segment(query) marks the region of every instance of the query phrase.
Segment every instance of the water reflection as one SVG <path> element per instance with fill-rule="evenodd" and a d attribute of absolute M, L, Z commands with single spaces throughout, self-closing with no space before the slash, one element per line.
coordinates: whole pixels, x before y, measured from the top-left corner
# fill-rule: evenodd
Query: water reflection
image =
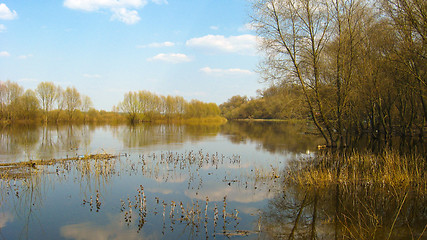
<path fill-rule="evenodd" d="M 51 159 L 59 156 L 64 157 L 62 154 L 75 154 L 78 152 L 86 153 L 90 152 L 89 147 L 91 143 L 93 128 L 87 125 L 69 125 L 47 126 L 24 125 L 20 126 L 10 126 L 2 129 L 1 134 L 1 144 L 0 153 L 3 157 L 2 161 L 24 161 L 34 159 Z"/>
<path fill-rule="evenodd" d="M 305 134 L 309 126 L 293 123 L 265 123 L 231 122 L 221 126 L 154 125 L 122 126 L 75 126 L 29 127 L 3 129 L 1 154 L 6 161 L 22 161 L 29 157 L 46 159 L 85 154 L 109 146 L 118 157 L 114 159 L 84 159 L 72 161 L 62 161 L 52 165 L 25 166 L 24 170 L 0 171 L 0 230 L 5 239 L 29 238 L 116 239 L 182 239 L 227 239 L 237 237 L 252 239 L 382 239 L 418 239 L 427 221 L 427 202 L 425 193 L 419 192 L 417 188 L 399 188 L 381 184 L 347 184 L 322 186 L 318 184 L 298 185 L 284 180 L 289 169 L 283 170 L 291 157 L 306 156 L 307 151 L 313 151 L 321 139 L 311 134 Z"/>
<path fill-rule="evenodd" d="M 220 125 L 187 125 L 165 124 L 141 124 L 139 125 L 120 126 L 117 132 L 115 131 L 117 137 L 122 140 L 124 146 L 128 148 L 134 148 L 157 145 L 178 144 L 188 141 L 199 141 L 204 138 L 211 136 L 216 136 L 220 131 Z"/>
<path fill-rule="evenodd" d="M 12 213 L 7 212 L 3 212 L 1 213 L 0 214 L 0 229 L 6 226 L 8 222 L 13 222 L 14 218 L 14 215 L 10 214 Z"/>
<path fill-rule="evenodd" d="M 3 161 L 24 161 L 32 159 L 43 159 L 60 158 L 66 155 L 74 155 L 85 154 L 106 149 L 115 152 L 119 151 L 123 148 L 132 149 L 150 146 L 163 146 L 177 144 L 182 144 L 186 142 L 195 142 L 221 135 L 229 139 L 232 143 L 237 144 L 248 142 L 257 143 L 256 150 L 264 150 L 274 153 L 300 153 L 313 152 L 322 141 L 318 136 L 304 133 L 311 128 L 303 123 L 246 122 L 230 122 L 223 125 L 186 125 L 164 124 L 143 124 L 134 126 L 124 125 L 119 126 L 97 125 L 57 125 L 47 126 L 25 125 L 15 125 L 4 128 L 0 131 L 0 154 Z M 95 142 L 92 137 L 99 132 L 109 133 Z M 122 143 L 118 145 L 112 144 L 116 138 Z"/>
<path fill-rule="evenodd" d="M 338 184 L 334 186 L 324 187 L 303 187 L 283 182 L 282 189 L 269 202 L 262 213 L 263 224 L 268 235 L 273 239 L 424 239 L 427 222 L 427 196 L 412 188 L 402 189 L 386 185 L 360 184 L 347 185 L 343 186 Z"/>
<path fill-rule="evenodd" d="M 138 233 L 134 231 L 127 229 L 121 221 L 121 215 L 114 216 L 108 216 L 108 223 L 104 225 L 92 222 L 86 222 L 75 224 L 66 225 L 61 227 L 60 232 L 62 237 L 69 239 L 89 239 L 98 240 L 104 239 L 115 240 L 124 239 L 128 240 L 147 239 L 161 239 L 161 235 L 158 233 L 153 233 L 149 235 L 142 233 Z"/>
<path fill-rule="evenodd" d="M 287 152 L 298 153 L 310 151 L 315 151 L 317 145 L 322 143 L 323 141 L 321 137 L 308 133 L 312 131 L 311 126 L 306 123 L 300 122 L 293 123 L 285 122 L 230 122 L 222 127 L 222 134 L 227 135 L 231 142 L 236 143 L 251 141 L 259 143 L 259 147 L 270 152 Z"/>
<path fill-rule="evenodd" d="M 35 147 L 39 140 L 40 134 L 39 127 L 34 125 L 23 125 L 23 126 L 4 129 L 1 134 L 0 142 L 1 140 L 0 149 L 0 155 L 6 156 L 10 154 L 27 153 L 31 152 Z"/>

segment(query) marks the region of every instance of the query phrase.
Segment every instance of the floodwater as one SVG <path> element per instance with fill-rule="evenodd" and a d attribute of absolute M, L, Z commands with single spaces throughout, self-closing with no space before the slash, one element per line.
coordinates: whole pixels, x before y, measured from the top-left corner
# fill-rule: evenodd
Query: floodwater
<path fill-rule="evenodd" d="M 60 161 L 56 164 L 19 168 L 10 168 L 0 172 L 0 239 L 268 239 L 346 239 L 369 235 L 372 231 L 369 224 L 348 218 L 349 224 L 333 220 L 339 209 L 343 212 L 355 206 L 360 209 L 349 214 L 358 215 L 358 220 L 375 221 L 367 218 L 377 211 L 383 211 L 381 218 L 394 219 L 399 208 L 398 219 L 382 229 L 392 229 L 390 236 L 384 231 L 378 230 L 377 238 L 404 239 L 419 238 L 427 221 L 426 199 L 415 194 L 390 196 L 388 192 L 376 192 L 378 199 L 368 195 L 369 189 L 358 189 L 357 194 L 365 192 L 376 205 L 370 208 L 361 200 L 354 202 L 355 191 L 338 188 L 307 192 L 287 185 L 282 181 L 288 162 L 315 156 L 317 145 L 322 143 L 322 138 L 308 133 L 314 130 L 305 124 L 257 122 L 231 122 L 224 125 L 163 125 L 113 126 L 109 125 L 95 126 L 82 125 L 62 126 L 22 126 L 3 129 L 1 133 L 0 163 L 80 157 L 81 160 Z M 117 157 L 109 159 L 84 159 L 84 155 L 108 153 Z M 411 222 L 411 231 L 405 230 L 406 219 Z M 399 205 L 404 196 L 406 200 L 404 208 Z M 356 229 L 348 235 L 346 229 Z"/>

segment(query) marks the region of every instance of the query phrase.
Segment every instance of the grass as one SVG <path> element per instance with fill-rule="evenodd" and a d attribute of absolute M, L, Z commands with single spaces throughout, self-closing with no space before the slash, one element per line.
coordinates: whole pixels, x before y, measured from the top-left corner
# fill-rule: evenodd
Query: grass
<path fill-rule="evenodd" d="M 425 194 L 427 185 L 426 162 L 425 158 L 420 155 L 410 155 L 403 156 L 391 151 L 387 151 L 381 155 L 354 153 L 347 155 L 332 153 L 326 153 L 315 158 L 292 162 L 288 171 L 287 181 L 307 186 L 313 185 L 320 186 L 326 186 L 338 184 L 343 185 L 355 185 L 359 184 L 376 185 L 385 185 L 397 188 L 415 187 Z"/>
<path fill-rule="evenodd" d="M 310 235 L 317 235 L 321 238 L 330 239 L 424 239 L 427 228 L 425 220 L 425 210 L 427 195 L 427 164 L 425 156 L 418 154 L 402 155 L 394 151 L 389 150 L 379 154 L 367 153 L 319 152 L 317 156 L 290 162 L 283 174 L 283 194 L 275 197 L 270 206 L 272 210 L 266 211 L 265 215 L 268 220 L 265 225 L 270 227 L 269 231 L 273 237 L 280 239 L 287 235 L 291 239 L 306 238 Z"/>
<path fill-rule="evenodd" d="M 114 158 L 116 157 L 115 155 L 104 153 L 100 154 L 90 154 L 74 157 L 70 157 L 57 159 L 41 160 L 33 160 L 21 162 L 4 163 L 0 163 L 0 167 L 17 167 L 21 166 L 22 167 L 24 166 L 33 167 L 37 165 L 51 165 L 60 162 L 64 161 L 79 160 L 86 160 L 91 159 L 102 160 Z"/>
<path fill-rule="evenodd" d="M 39 160 L 32 160 L 19 162 L 0 163 L 0 179 L 23 178 L 27 177 L 32 174 L 32 169 L 34 169 L 38 166 L 42 166 L 51 165 L 68 161 L 94 160 L 107 160 L 112 159 L 118 157 L 111 154 L 104 153 L 99 154 L 89 154 L 81 156 L 62 158 L 57 159 Z"/>

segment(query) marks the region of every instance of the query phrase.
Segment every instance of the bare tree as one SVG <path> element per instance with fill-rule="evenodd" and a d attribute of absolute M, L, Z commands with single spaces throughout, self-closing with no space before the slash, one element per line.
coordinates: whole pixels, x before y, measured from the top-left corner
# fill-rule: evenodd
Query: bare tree
<path fill-rule="evenodd" d="M 399 62 L 402 70 L 408 73 L 408 75 L 406 85 L 414 89 L 415 89 L 422 106 L 424 115 L 423 126 L 427 120 L 427 106 L 426 102 L 427 92 L 427 3 L 423 0 L 383 0 L 383 9 L 389 17 L 396 32 L 398 46 L 395 49 L 395 53 L 391 60 L 395 62 Z"/>
<path fill-rule="evenodd" d="M 41 103 L 44 115 L 44 120 L 46 124 L 48 121 L 48 114 L 50 110 L 52 110 L 53 105 L 55 101 L 58 97 L 58 94 L 56 86 L 51 82 L 42 82 L 36 87 L 36 92 Z"/>
<path fill-rule="evenodd" d="M 137 92 L 129 92 L 124 95 L 124 100 L 120 103 L 119 104 L 119 108 L 124 112 L 128 114 L 128 117 L 131 124 L 133 124 L 137 122 L 140 114 L 142 113 L 141 104 Z"/>
<path fill-rule="evenodd" d="M 75 111 L 80 108 L 81 104 L 82 104 L 80 94 L 76 88 L 74 87 L 67 87 L 63 95 L 64 99 L 65 106 L 69 116 L 69 120 L 72 120 L 74 115 Z"/>
<path fill-rule="evenodd" d="M 328 3 L 324 1 L 306 0 L 263 0 L 257 1 L 254 5 L 254 11 L 253 22 L 257 29 L 257 33 L 262 37 L 261 49 L 266 53 L 267 59 L 265 67 L 270 71 L 286 77 L 289 79 L 295 79 L 302 88 L 313 121 L 319 131 L 326 141 L 327 145 L 335 145 L 334 130 L 331 122 L 327 117 L 327 110 L 324 106 L 324 102 L 321 96 L 321 88 L 324 83 L 321 77 L 321 60 L 324 49 L 329 39 L 329 29 L 331 20 L 329 14 L 329 8 Z"/>

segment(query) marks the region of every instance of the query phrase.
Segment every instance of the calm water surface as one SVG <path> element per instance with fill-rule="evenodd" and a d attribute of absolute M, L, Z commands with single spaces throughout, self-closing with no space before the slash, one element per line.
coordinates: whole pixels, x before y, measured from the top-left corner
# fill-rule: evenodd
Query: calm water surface
<path fill-rule="evenodd" d="M 231 122 L 221 126 L 159 125 L 119 126 L 24 126 L 5 128 L 1 131 L 0 163 L 18 162 L 45 159 L 60 159 L 100 153 L 115 154 L 116 158 L 107 160 L 95 159 L 72 161 L 62 161 L 56 164 L 21 168 L 0 168 L 0 239 L 231 239 L 424 239 L 427 223 L 427 197 L 419 188 L 409 189 L 397 189 L 393 186 L 373 186 L 369 184 L 342 185 L 320 189 L 315 186 L 302 189 L 283 180 L 289 169 L 284 169 L 291 163 L 298 168 L 298 161 L 316 154 L 316 146 L 322 143 L 322 139 L 315 135 L 305 134 L 314 130 L 305 124 L 255 122 Z"/>
<path fill-rule="evenodd" d="M 2 172 L 0 212 L 0 239 L 215 239 L 238 238 L 256 239 L 268 237 L 261 232 L 264 227 L 261 212 L 278 191 L 281 172 L 289 160 L 312 154 L 321 141 L 318 137 L 304 133 L 308 129 L 303 125 L 268 123 L 229 123 L 221 126 L 151 125 L 127 126 L 22 126 L 3 129 L 1 133 L 0 162 L 18 162 L 32 160 L 72 157 L 98 153 L 111 153 L 119 157 L 109 160 L 87 160 L 63 162 L 50 166 L 38 166 L 23 170 L 12 169 Z"/>

